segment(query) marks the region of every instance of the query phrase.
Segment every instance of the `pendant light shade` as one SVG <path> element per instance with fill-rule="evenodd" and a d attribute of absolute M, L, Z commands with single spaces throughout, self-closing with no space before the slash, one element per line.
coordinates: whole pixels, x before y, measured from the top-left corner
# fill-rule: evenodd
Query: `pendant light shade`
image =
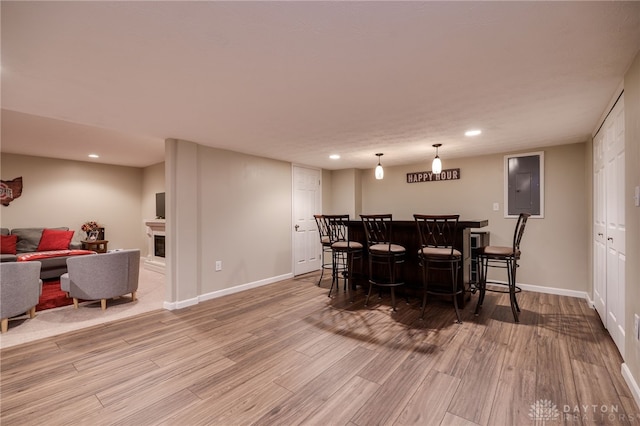
<path fill-rule="evenodd" d="M 377 153 L 374 155 L 378 156 L 378 164 L 375 169 L 375 177 L 378 181 L 379 180 L 383 179 L 384 175 L 384 171 L 382 165 L 381 167 L 380 158 L 383 154 L 384 153 Z"/>
<path fill-rule="evenodd" d="M 438 155 L 438 148 L 443 145 L 441 144 L 433 144 L 432 146 L 436 148 L 436 155 L 432 163 L 432 173 L 437 174 L 441 173 L 442 171 L 442 163 Z"/>

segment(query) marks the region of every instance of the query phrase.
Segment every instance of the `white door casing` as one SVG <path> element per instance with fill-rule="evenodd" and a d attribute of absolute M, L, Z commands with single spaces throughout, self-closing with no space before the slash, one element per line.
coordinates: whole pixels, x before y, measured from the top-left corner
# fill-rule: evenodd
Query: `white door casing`
<path fill-rule="evenodd" d="M 593 143 L 594 177 L 594 205 L 593 209 L 594 227 L 594 262 L 593 260 L 594 272 L 593 276 L 594 282 L 594 300 L 595 308 L 606 327 L 606 261 L 606 218 L 605 213 L 606 203 L 605 194 L 604 139 L 604 132 L 600 131 L 595 137 Z"/>
<path fill-rule="evenodd" d="M 313 215 L 321 213 L 321 170 L 313 169 L 293 165 L 293 206 L 292 219 L 293 227 L 292 232 L 294 264 L 294 276 L 317 270 L 321 267 L 321 246 L 316 223 Z"/>

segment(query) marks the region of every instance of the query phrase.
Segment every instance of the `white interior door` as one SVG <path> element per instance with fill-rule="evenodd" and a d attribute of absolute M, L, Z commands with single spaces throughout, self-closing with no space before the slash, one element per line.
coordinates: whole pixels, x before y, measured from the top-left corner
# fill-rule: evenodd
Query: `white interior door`
<path fill-rule="evenodd" d="M 321 248 L 319 236 L 315 220 L 313 214 L 321 214 L 321 170 L 293 166 L 293 230 L 294 276 L 317 270 L 321 268 Z"/>
<path fill-rule="evenodd" d="M 623 96 L 621 97 L 609 116 L 611 120 L 611 125 L 607 127 L 607 136 L 605 140 L 606 208 L 606 240 L 607 310 L 606 327 L 622 354 L 624 354 L 625 326 L 625 210 L 624 188 L 625 157 Z"/>
<path fill-rule="evenodd" d="M 625 157 L 624 134 L 624 99 L 622 95 L 594 139 L 594 292 L 595 307 L 621 354 L 624 354 L 625 326 L 625 209 L 624 189 Z"/>

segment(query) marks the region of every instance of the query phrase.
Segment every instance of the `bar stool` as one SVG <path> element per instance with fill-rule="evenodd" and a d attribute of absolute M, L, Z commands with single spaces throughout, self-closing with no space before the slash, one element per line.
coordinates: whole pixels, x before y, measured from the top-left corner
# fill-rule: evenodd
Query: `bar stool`
<path fill-rule="evenodd" d="M 516 284 L 516 271 L 519 266 L 518 262 L 521 256 L 520 245 L 527 221 L 530 216 L 528 213 L 520 213 L 515 227 L 512 246 L 510 247 L 496 246 L 485 246 L 478 249 L 478 257 L 480 264 L 479 295 L 478 302 L 475 311 L 475 316 L 479 315 L 479 311 L 483 303 L 486 291 L 490 291 L 504 293 L 509 293 L 510 299 L 510 303 L 515 322 L 519 323 L 519 316 L 520 308 L 518 304 L 516 296 L 521 290 Z M 508 282 L 487 281 L 487 274 L 489 266 L 491 267 L 507 269 Z M 487 283 L 497 285 L 508 286 L 507 290 L 497 288 L 487 289 Z"/>
<path fill-rule="evenodd" d="M 365 232 L 368 250 L 369 268 L 369 289 L 365 302 L 365 306 L 367 306 L 374 285 L 382 287 L 390 287 L 392 302 L 392 309 L 396 312 L 395 293 L 394 288 L 404 284 L 403 280 L 398 281 L 397 276 L 397 267 L 404 263 L 406 250 L 404 246 L 392 243 L 392 214 L 379 214 L 377 215 L 360 215 L 362 221 L 364 225 Z M 375 264 L 385 266 L 387 270 L 387 274 L 376 274 Z"/>
<path fill-rule="evenodd" d="M 464 291 L 458 285 L 458 275 L 462 258 L 461 252 L 454 248 L 458 224 L 459 215 L 428 215 L 414 214 L 420 240 L 420 247 L 418 255 L 423 274 L 423 300 L 421 312 L 421 320 L 424 316 L 428 294 L 452 297 L 458 324 L 461 322 L 458 306 L 457 296 Z M 450 284 L 444 283 L 436 283 L 431 276 L 432 271 L 449 271 Z M 441 279 L 444 281 L 444 274 Z"/>
<path fill-rule="evenodd" d="M 328 223 L 331 244 L 333 269 L 332 278 L 332 284 L 329 293 L 330 298 L 333 288 L 335 282 L 337 292 L 339 288 L 339 273 L 343 273 L 344 283 L 344 292 L 347 288 L 347 279 L 349 279 L 352 289 L 356 289 L 353 283 L 353 261 L 357 258 L 362 259 L 363 245 L 359 242 L 355 241 L 351 241 L 348 227 L 349 215 L 328 215 L 324 216 Z"/>
<path fill-rule="evenodd" d="M 314 216 L 319 234 L 321 246 L 322 247 L 321 258 L 322 265 L 321 268 L 321 275 L 319 280 L 316 286 L 319 286 L 323 278 L 324 270 L 329 269 L 333 270 L 333 261 L 329 262 L 325 262 L 326 257 L 325 254 L 332 254 L 330 235 L 328 219 L 326 219 L 324 215 L 320 215 L 316 214 Z M 332 259 L 331 255 L 328 259 Z"/>

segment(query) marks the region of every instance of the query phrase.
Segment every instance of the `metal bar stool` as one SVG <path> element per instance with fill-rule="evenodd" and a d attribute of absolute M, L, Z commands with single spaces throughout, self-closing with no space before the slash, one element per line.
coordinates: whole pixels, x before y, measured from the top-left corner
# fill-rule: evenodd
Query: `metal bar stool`
<path fill-rule="evenodd" d="M 337 292 L 339 288 L 339 274 L 342 273 L 344 280 L 344 291 L 347 291 L 347 279 L 349 279 L 352 289 L 356 289 L 353 280 L 353 261 L 357 258 L 362 259 L 363 245 L 359 242 L 350 240 L 348 224 L 350 215 L 326 215 L 324 216 L 328 223 L 332 253 L 333 271 L 332 284 L 329 293 L 330 298 L 335 283 Z"/>
<path fill-rule="evenodd" d="M 366 239 L 368 248 L 369 270 L 369 289 L 365 302 L 365 306 L 367 306 L 374 285 L 382 287 L 390 287 L 392 302 L 392 309 L 396 312 L 395 292 L 394 288 L 404 284 L 404 280 L 398 280 L 397 267 L 404 263 L 406 250 L 403 246 L 392 243 L 392 214 L 380 214 L 378 215 L 360 215 L 362 221 L 364 225 Z M 382 265 L 386 270 L 386 274 L 381 274 L 375 267 L 375 265 Z"/>
<path fill-rule="evenodd" d="M 428 215 L 414 214 L 420 241 L 420 248 L 417 253 L 423 274 L 423 300 L 421 312 L 421 320 L 424 316 L 428 294 L 443 296 L 452 296 L 457 319 L 456 323 L 461 323 L 460 315 L 458 306 L 457 295 L 462 293 L 463 289 L 458 287 L 458 275 L 462 258 L 461 252 L 454 248 L 456 237 L 459 215 Z M 450 279 L 450 283 L 443 282 L 439 283 L 433 279 L 433 271 L 447 271 Z M 444 273 L 441 277 L 444 282 Z"/>
<path fill-rule="evenodd" d="M 328 220 L 326 219 L 324 215 L 318 215 L 314 215 L 320 238 L 320 242 L 322 247 L 321 258 L 322 265 L 321 268 L 321 275 L 317 284 L 319 287 L 323 278 L 324 270 L 329 269 L 333 270 L 333 265 L 332 256 L 330 256 L 331 262 L 325 262 L 326 257 L 325 254 L 332 254 L 329 226 Z"/>
<path fill-rule="evenodd" d="M 518 304 L 516 296 L 521 290 L 516 284 L 516 271 L 519 266 L 518 262 L 521 256 L 520 245 L 527 221 L 530 216 L 528 213 L 521 213 L 518 218 L 514 233 L 512 247 L 494 246 L 485 246 L 478 249 L 478 256 L 480 264 L 479 295 L 478 302 L 475 311 L 475 315 L 479 315 L 479 311 L 483 303 L 486 291 L 509 293 L 511 307 L 515 323 L 519 322 L 519 316 L 520 308 Z M 506 283 L 495 281 L 487 281 L 487 274 L 489 266 L 491 267 L 507 269 L 508 282 Z M 487 289 L 487 283 L 495 285 L 507 285 L 508 289 L 493 288 Z"/>

